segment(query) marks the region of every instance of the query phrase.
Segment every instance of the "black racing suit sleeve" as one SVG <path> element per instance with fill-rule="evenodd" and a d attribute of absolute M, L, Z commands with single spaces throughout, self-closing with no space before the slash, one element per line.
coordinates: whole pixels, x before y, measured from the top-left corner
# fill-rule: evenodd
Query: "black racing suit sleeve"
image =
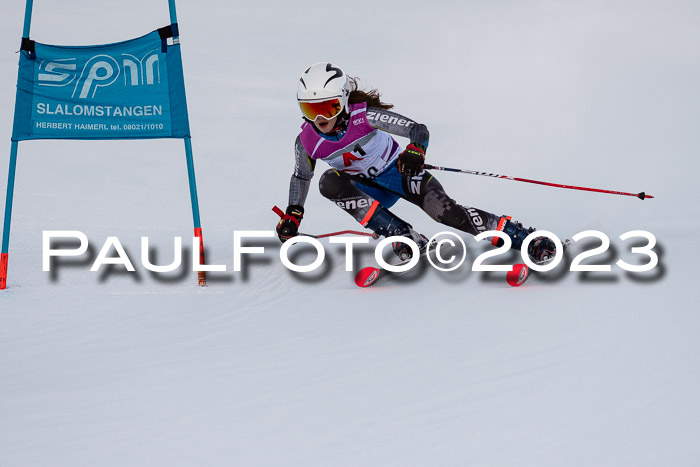
<path fill-rule="evenodd" d="M 429 141 L 429 132 L 427 126 L 410 119 L 400 114 L 384 109 L 370 106 L 367 110 L 367 118 L 370 125 L 394 135 L 407 138 L 413 143 L 417 143 L 422 145 L 427 149 Z"/>
<path fill-rule="evenodd" d="M 289 205 L 293 205 L 304 206 L 305 201 L 309 190 L 311 179 L 313 179 L 316 160 L 311 159 L 301 143 L 300 136 L 297 136 L 294 149 L 295 155 L 295 164 L 294 171 L 290 179 L 289 194 Z"/>

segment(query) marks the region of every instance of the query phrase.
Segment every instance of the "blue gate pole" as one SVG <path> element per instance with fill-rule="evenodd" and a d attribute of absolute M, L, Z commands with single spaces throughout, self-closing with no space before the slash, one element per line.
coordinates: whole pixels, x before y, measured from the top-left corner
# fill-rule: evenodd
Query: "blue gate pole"
<path fill-rule="evenodd" d="M 191 138 L 187 136 L 184 138 L 190 193 L 194 226 L 194 236 L 198 239 L 199 257 L 199 264 L 204 266 L 205 262 L 203 240 L 201 225 L 195 176 Z M 206 275 L 205 271 L 198 271 L 198 285 L 202 286 L 206 286 Z"/>
<path fill-rule="evenodd" d="M 23 38 L 29 38 L 31 19 L 32 14 L 33 0 L 27 0 L 25 9 L 25 13 L 23 33 Z"/>
<path fill-rule="evenodd" d="M 18 141 L 11 141 L 10 160 L 8 174 L 8 179 L 5 208 L 2 243 L 0 254 L 0 290 L 7 288 L 7 275 L 9 251 L 9 240 L 15 178 L 18 147 Z M 25 13 L 22 39 L 29 39 L 33 4 L 33 0 L 26 0 Z"/>
<path fill-rule="evenodd" d="M 190 136 L 185 136 L 184 138 L 188 175 L 191 201 L 194 225 L 194 236 L 198 238 L 199 252 L 199 264 L 204 266 L 205 262 L 203 241 L 197 192 L 193 158 L 193 154 Z M 169 5 L 170 19 L 171 24 L 177 23 L 177 17 L 175 4 L 175 0 L 168 0 Z M 206 275 L 205 271 L 198 271 L 198 284 L 201 286 L 206 286 Z"/>
<path fill-rule="evenodd" d="M 0 289 L 5 289 L 7 285 L 7 277 L 8 259 L 9 241 L 11 217 L 13 198 L 15 174 L 16 170 L 16 164 L 18 145 L 17 141 L 11 142 L 11 150 L 8 177 L 7 191 L 5 207 L 4 224 L 3 230 L 2 249 L 0 253 Z"/>
<path fill-rule="evenodd" d="M 170 18 L 171 24 L 177 23 L 177 17 L 175 4 L 175 0 L 168 0 L 169 2 L 169 6 Z"/>
<path fill-rule="evenodd" d="M 190 137 L 187 135 L 184 139 L 185 145 L 187 164 L 191 201 L 193 213 L 194 227 L 197 228 L 201 228 L 197 192 L 194 168 L 192 146 Z"/>

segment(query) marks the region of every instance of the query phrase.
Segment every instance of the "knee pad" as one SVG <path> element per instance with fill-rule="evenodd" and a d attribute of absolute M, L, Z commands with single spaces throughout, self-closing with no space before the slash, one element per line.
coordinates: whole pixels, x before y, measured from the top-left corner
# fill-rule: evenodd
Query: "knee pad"
<path fill-rule="evenodd" d="M 327 169 L 321 176 L 319 182 L 319 191 L 323 197 L 333 200 L 342 197 L 342 193 L 347 184 L 350 184 L 350 181 L 344 179 L 333 169 Z"/>
<path fill-rule="evenodd" d="M 444 192 L 437 190 L 433 190 L 426 193 L 423 203 L 423 209 L 430 217 L 436 221 L 447 225 L 454 226 L 458 225 L 463 219 L 463 213 L 455 201 L 448 196 Z"/>
<path fill-rule="evenodd" d="M 477 208 L 465 207 L 461 205 L 441 191 L 436 190 L 426 194 L 423 205 L 425 212 L 438 222 L 443 224 L 474 235 L 487 230 L 491 230 L 495 227 L 495 223 L 496 216 Z"/>

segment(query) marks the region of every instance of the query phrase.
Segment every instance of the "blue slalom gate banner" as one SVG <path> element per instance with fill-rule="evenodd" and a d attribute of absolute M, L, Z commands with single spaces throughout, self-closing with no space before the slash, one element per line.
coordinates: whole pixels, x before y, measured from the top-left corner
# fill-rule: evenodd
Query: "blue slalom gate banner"
<path fill-rule="evenodd" d="M 182 138 L 184 142 L 195 236 L 199 239 L 199 264 L 205 265 L 204 250 L 185 91 L 175 0 L 168 0 L 170 25 L 156 30 L 141 37 L 113 44 L 89 46 L 60 46 L 37 43 L 29 38 L 34 0 L 26 0 L 25 15 L 21 46 L 4 218 L 2 242 L 0 250 L 0 290 L 6 288 L 9 257 L 9 239 L 19 141 L 40 139 L 93 140 L 164 138 Z M 198 270 L 198 285 L 206 286 L 206 268 L 201 266 Z"/>
<path fill-rule="evenodd" d="M 183 138 L 190 135 L 179 41 L 167 44 L 168 37 L 177 36 L 177 24 L 154 31 L 142 37 L 113 44 L 93 46 L 56 46 L 32 42 L 28 50 L 22 48 L 20 60 L 12 141 L 37 139 L 106 139 Z"/>

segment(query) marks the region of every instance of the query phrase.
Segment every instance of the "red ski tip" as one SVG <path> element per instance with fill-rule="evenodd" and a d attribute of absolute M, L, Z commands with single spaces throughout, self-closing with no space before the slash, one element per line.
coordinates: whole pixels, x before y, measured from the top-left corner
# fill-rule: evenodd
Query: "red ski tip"
<path fill-rule="evenodd" d="M 526 280 L 528 276 L 529 270 L 528 266 L 524 264 L 515 264 L 512 269 L 512 270 L 508 272 L 506 278 L 507 282 L 510 286 L 517 287 L 523 284 Z"/>
<path fill-rule="evenodd" d="M 368 287 L 374 283 L 379 276 L 381 270 L 377 268 L 371 267 L 365 267 L 359 271 L 356 275 L 355 280 L 356 285 L 360 287 Z"/>

